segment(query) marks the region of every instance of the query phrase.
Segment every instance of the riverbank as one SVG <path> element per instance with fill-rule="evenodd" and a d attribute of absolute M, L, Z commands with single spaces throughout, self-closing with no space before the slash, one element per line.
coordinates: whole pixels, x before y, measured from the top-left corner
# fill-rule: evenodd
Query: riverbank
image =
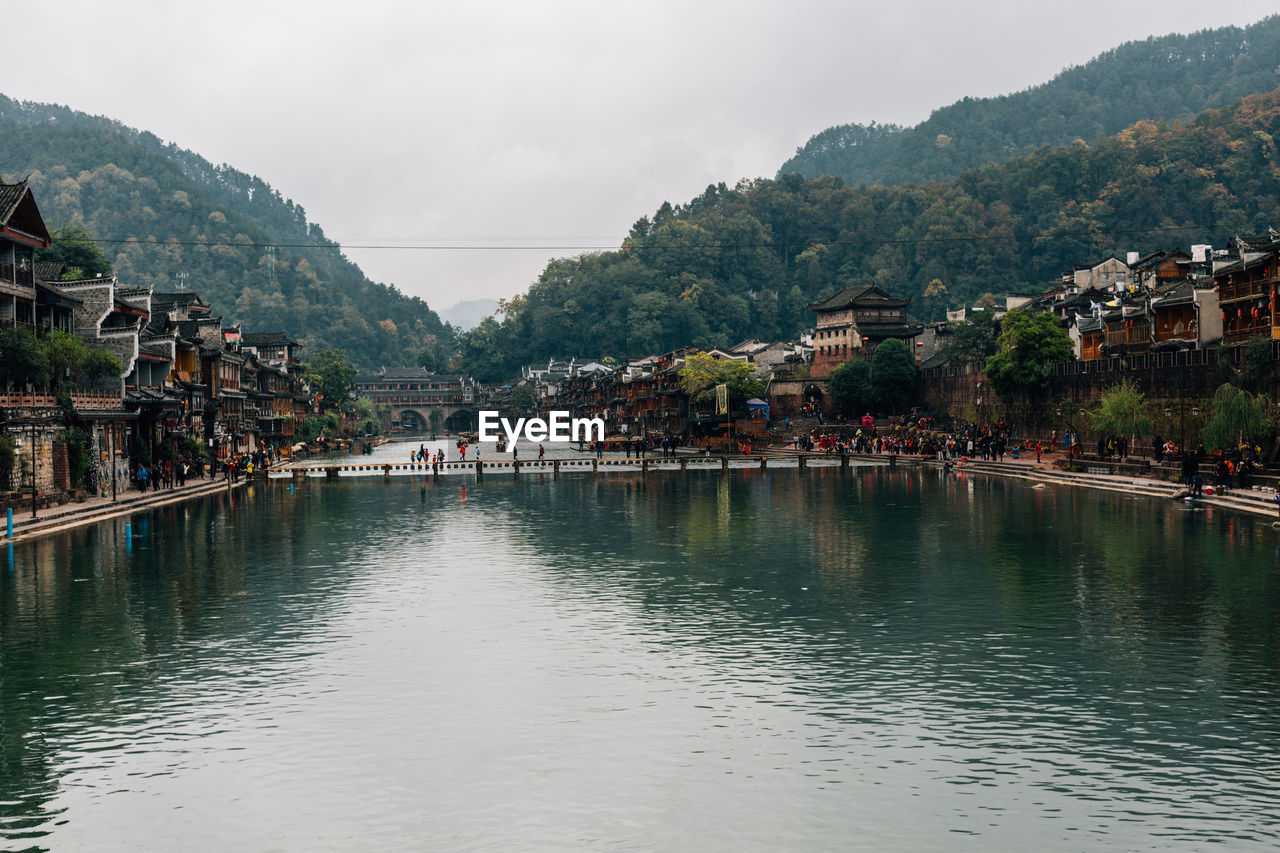
<path fill-rule="evenodd" d="M 1056 463 L 1065 458 L 1062 453 L 1042 454 L 1042 460 L 1038 463 L 1031 454 L 1019 459 L 1008 458 L 998 462 L 973 459 L 953 462 L 954 470 L 967 475 L 985 475 L 1009 477 L 1039 483 L 1088 488 L 1170 499 L 1183 500 L 1184 486 L 1166 479 L 1128 474 L 1092 473 L 1085 471 L 1067 471 L 1056 467 Z M 1226 493 L 1204 494 L 1194 499 L 1194 504 L 1235 510 L 1277 519 L 1277 508 L 1272 490 L 1263 488 L 1229 489 Z M 945 463 L 927 459 L 924 463 L 939 467 Z"/>
<path fill-rule="evenodd" d="M 238 489 L 246 485 L 244 479 L 233 482 L 222 479 L 197 479 L 170 489 L 156 489 L 145 493 L 130 491 L 115 498 L 95 496 L 80 502 L 56 505 L 37 509 L 34 514 L 29 510 L 13 512 L 13 537 L 4 541 L 13 542 L 48 535 L 121 516 L 128 515 L 172 504 Z"/>
<path fill-rule="evenodd" d="M 931 457 L 895 456 L 895 464 L 947 469 L 961 476 L 998 476 L 1042 484 L 1094 489 L 1181 500 L 1182 485 L 1153 477 L 1066 471 L 1054 466 L 1062 454 L 1043 454 L 1040 463 L 1030 456 L 993 461 L 966 459 L 943 463 Z M 59 532 L 113 518 L 243 487 L 248 480 L 216 480 L 192 480 L 184 486 L 144 493 L 130 492 L 115 500 L 95 496 L 82 502 L 37 509 L 34 516 L 29 512 L 15 512 L 13 542 Z M 644 468 L 636 458 L 612 456 L 599 460 L 598 469 L 607 473 L 648 469 L 657 477 L 685 468 L 679 460 L 700 462 L 692 470 L 722 470 L 721 458 L 681 454 L 675 460 L 651 456 Z M 1277 509 L 1270 489 L 1243 489 L 1198 497 L 1193 502 L 1277 519 Z M 839 456 L 799 451 L 774 452 L 763 456 L 727 457 L 733 464 L 723 470 L 739 470 L 767 465 L 771 470 L 795 467 L 839 464 Z M 395 473 L 431 473 L 432 465 L 351 465 L 343 468 L 362 468 L 366 474 Z M 485 460 L 486 472 L 495 476 L 512 475 L 511 461 Z M 850 454 L 849 462 L 890 464 L 890 456 L 883 454 Z M 527 474 L 550 474 L 554 464 L 527 462 L 520 465 Z M 451 462 L 442 466 L 444 474 L 468 474 L 474 463 Z M 583 473 L 592 460 L 584 455 L 576 467 L 564 462 L 564 473 Z M 295 475 L 297 464 L 273 469 L 273 473 Z"/>

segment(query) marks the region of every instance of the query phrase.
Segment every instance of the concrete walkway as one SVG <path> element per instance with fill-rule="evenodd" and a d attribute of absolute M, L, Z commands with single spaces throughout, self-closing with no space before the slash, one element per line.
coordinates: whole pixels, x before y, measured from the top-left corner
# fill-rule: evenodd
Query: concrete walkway
<path fill-rule="evenodd" d="M 1054 465 L 1065 457 L 1064 453 L 1043 453 L 1041 463 L 1036 462 L 1034 453 L 1024 455 L 1019 459 L 1006 458 L 999 462 L 983 461 L 979 459 L 956 461 L 954 470 L 970 474 L 981 474 L 1009 477 L 1048 484 L 1056 484 L 1114 491 L 1180 500 L 1186 488 L 1179 483 L 1153 476 L 1141 476 L 1125 474 L 1096 474 L 1074 471 L 1062 471 Z M 1195 503 L 1220 507 L 1280 519 L 1274 497 L 1274 491 L 1269 488 L 1258 487 L 1246 489 L 1228 489 L 1225 494 L 1203 494 L 1195 499 Z M 925 464 L 942 465 L 934 460 Z"/>
<path fill-rule="evenodd" d="M 15 509 L 13 515 L 14 532 L 13 541 L 60 532 L 68 529 L 191 499 L 228 491 L 246 484 L 243 477 L 239 482 L 229 484 L 225 479 L 190 479 L 185 486 L 154 490 L 143 493 L 132 491 L 118 494 L 116 500 L 99 496 L 88 497 L 84 502 L 74 502 L 37 509 L 34 519 L 29 506 Z M 7 531 L 0 526 L 0 538 Z"/>

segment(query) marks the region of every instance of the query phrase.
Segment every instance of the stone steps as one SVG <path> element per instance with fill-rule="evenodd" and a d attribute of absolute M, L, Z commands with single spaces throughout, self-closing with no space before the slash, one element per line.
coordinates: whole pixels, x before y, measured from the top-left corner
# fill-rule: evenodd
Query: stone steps
<path fill-rule="evenodd" d="M 38 510 L 37 517 L 14 515 L 14 539 L 45 534 L 58 530 L 90 523 L 121 515 L 144 511 L 159 506 L 226 491 L 228 487 L 227 481 L 219 479 L 190 481 L 186 486 L 170 489 L 162 489 L 145 493 L 130 492 L 114 501 L 94 499 L 87 503 L 64 504 L 50 510 Z M 246 480 L 242 480 L 232 486 L 242 485 Z"/>
<path fill-rule="evenodd" d="M 968 460 L 958 469 L 966 473 L 984 473 L 1038 482 L 1074 485 L 1155 497 L 1173 498 L 1185 489 L 1182 485 L 1145 478 L 1061 471 Z M 1244 511 L 1256 514 L 1276 516 L 1277 512 L 1273 491 L 1265 488 L 1228 490 L 1225 494 L 1201 495 L 1196 502 Z"/>

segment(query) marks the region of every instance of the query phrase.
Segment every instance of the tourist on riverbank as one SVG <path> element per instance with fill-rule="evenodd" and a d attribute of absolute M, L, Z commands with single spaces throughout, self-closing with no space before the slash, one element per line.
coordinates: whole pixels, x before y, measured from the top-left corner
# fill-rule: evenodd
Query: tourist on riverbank
<path fill-rule="evenodd" d="M 1224 458 L 1220 458 L 1215 468 L 1215 480 L 1214 484 L 1219 493 L 1225 493 L 1230 483 L 1231 474 L 1230 463 Z"/>

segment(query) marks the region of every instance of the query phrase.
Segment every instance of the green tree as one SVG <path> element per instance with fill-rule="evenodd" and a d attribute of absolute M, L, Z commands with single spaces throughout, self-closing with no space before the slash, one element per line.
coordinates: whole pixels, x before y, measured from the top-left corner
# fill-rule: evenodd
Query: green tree
<path fill-rule="evenodd" d="M 78 225 L 66 223 L 51 232 L 51 247 L 39 250 L 36 257 L 40 260 L 61 262 L 67 269 L 66 278 L 92 277 L 108 274 L 113 267 L 88 230 Z"/>
<path fill-rule="evenodd" d="M 540 402 L 540 396 L 537 390 L 531 385 L 524 384 L 513 387 L 509 400 L 510 408 L 518 415 L 531 415 L 537 412 Z"/>
<path fill-rule="evenodd" d="M 63 438 L 66 448 L 70 482 L 73 490 L 79 490 L 87 487 L 86 479 L 92 468 L 92 456 L 89 435 L 83 430 L 77 427 L 73 427 L 66 430 Z"/>
<path fill-rule="evenodd" d="M 841 365 L 831 374 L 828 389 L 832 403 L 839 412 L 848 415 L 854 415 L 871 409 L 874 405 L 871 376 L 872 370 L 871 363 L 860 357 L 855 357 Z"/>
<path fill-rule="evenodd" d="M 342 406 L 347 402 L 356 373 L 355 368 L 348 359 L 345 351 L 340 349 L 322 349 L 315 353 L 311 361 L 307 363 L 304 376 L 313 393 L 320 393 L 324 407 Z"/>
<path fill-rule="evenodd" d="M 1255 395 L 1245 390 L 1226 383 L 1218 387 L 1211 405 L 1211 417 L 1202 432 L 1203 441 L 1209 450 L 1230 450 L 1242 443 L 1254 444 L 1270 438 L 1275 432 L 1275 411 L 1269 399 L 1263 395 Z"/>
<path fill-rule="evenodd" d="M 713 398 L 715 385 L 727 384 L 731 407 L 764 392 L 764 383 L 754 376 L 754 368 L 749 362 L 733 360 L 718 360 L 702 351 L 686 357 L 684 365 L 679 372 L 682 389 L 696 402 L 707 402 Z"/>
<path fill-rule="evenodd" d="M 896 413 L 916 400 L 918 375 L 913 352 L 908 344 L 898 339 L 888 339 L 876 346 L 871 359 L 870 379 L 873 395 L 883 409 Z"/>
<path fill-rule="evenodd" d="M 1146 414 L 1146 401 L 1144 396 L 1139 390 L 1135 380 L 1125 379 L 1105 390 L 1100 396 L 1097 409 L 1090 413 L 1090 422 L 1096 431 L 1130 436 L 1131 440 L 1150 433 L 1152 425 L 1151 419 Z"/>
<path fill-rule="evenodd" d="M 50 369 L 47 353 L 33 332 L 23 326 L 0 331 L 0 383 L 16 386 L 22 386 L 27 384 L 42 385 L 47 382 Z"/>
<path fill-rule="evenodd" d="M 119 357 L 114 353 L 104 348 L 98 347 L 88 347 L 81 367 L 86 387 L 93 388 L 102 379 L 110 377 L 115 378 L 120 378 L 124 367 Z"/>
<path fill-rule="evenodd" d="M 1071 359 L 1072 353 L 1071 341 L 1066 331 L 1059 326 L 1055 317 L 1047 312 L 1031 314 L 1021 309 L 1007 313 L 1002 321 L 996 352 L 987 359 L 985 373 L 990 387 L 998 394 L 1003 395 L 1022 391 L 1033 395 L 1047 388 L 1049 372 L 1053 364 Z"/>
<path fill-rule="evenodd" d="M 959 365 L 984 365 L 989 357 L 996 353 L 997 345 L 996 317 L 994 311 L 975 312 L 969 320 L 954 327 L 942 350 L 951 361 Z"/>
<path fill-rule="evenodd" d="M 74 377 L 78 378 L 83 368 L 87 354 L 86 348 L 79 337 L 53 328 L 42 342 L 45 351 L 53 386 L 60 389 Z"/>
<path fill-rule="evenodd" d="M 357 426 L 357 432 L 361 434 L 381 434 L 382 424 L 372 400 L 364 397 L 360 397 L 349 403 L 348 409 Z"/>
<path fill-rule="evenodd" d="M 16 442 L 13 436 L 6 431 L 0 431 L 0 491 L 11 491 L 14 485 L 13 470 L 17 458 L 16 449 Z"/>

